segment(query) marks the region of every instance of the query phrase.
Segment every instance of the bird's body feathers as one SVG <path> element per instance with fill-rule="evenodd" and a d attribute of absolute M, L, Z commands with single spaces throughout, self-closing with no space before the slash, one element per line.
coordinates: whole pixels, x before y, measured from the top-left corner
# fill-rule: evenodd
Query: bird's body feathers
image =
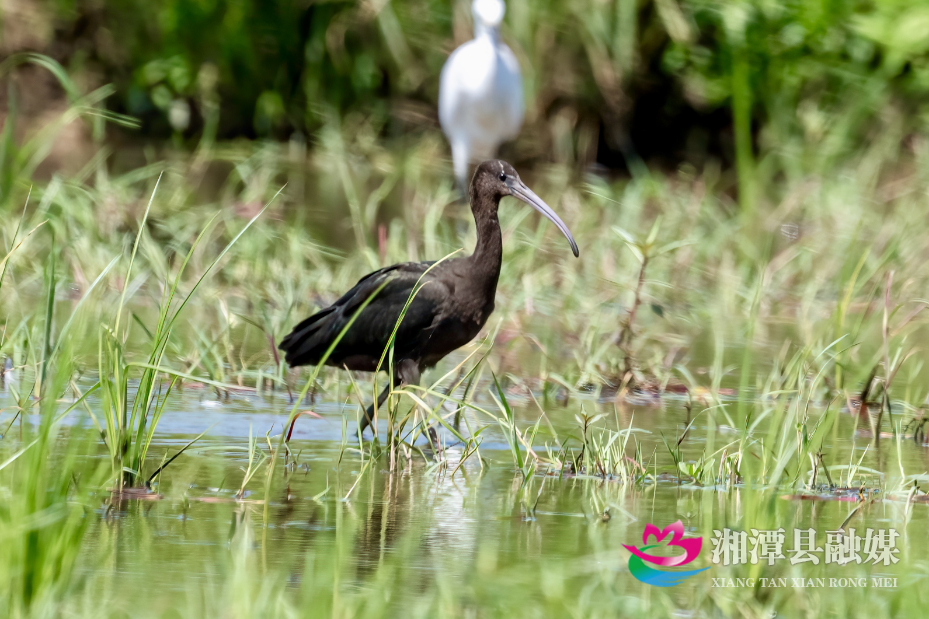
<path fill-rule="evenodd" d="M 318 364 L 331 344 L 369 297 L 370 303 L 362 309 L 326 361 L 327 365 L 362 371 L 374 371 L 402 312 L 417 284 L 421 286 L 408 307 L 394 339 L 394 360 L 413 359 L 423 369 L 432 366 L 450 352 L 469 342 L 482 328 L 493 309 L 493 303 L 476 303 L 466 280 L 463 259 L 454 259 L 433 267 L 434 262 L 414 262 L 398 264 L 378 270 L 366 276 L 336 302 L 298 324 L 280 344 L 290 366 Z"/>

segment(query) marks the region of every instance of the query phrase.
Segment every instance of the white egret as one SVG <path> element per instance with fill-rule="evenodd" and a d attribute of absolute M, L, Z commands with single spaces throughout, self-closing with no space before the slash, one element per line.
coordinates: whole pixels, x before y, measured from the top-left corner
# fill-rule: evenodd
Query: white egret
<path fill-rule="evenodd" d="M 505 11 L 503 0 L 474 0 L 472 6 L 475 37 L 455 50 L 446 61 L 440 76 L 439 101 L 439 121 L 451 147 L 455 177 L 462 191 L 468 187 L 469 164 L 494 158 L 500 144 L 517 136 L 523 120 L 524 108 L 520 67 L 515 55 L 500 39 L 499 30 Z"/>

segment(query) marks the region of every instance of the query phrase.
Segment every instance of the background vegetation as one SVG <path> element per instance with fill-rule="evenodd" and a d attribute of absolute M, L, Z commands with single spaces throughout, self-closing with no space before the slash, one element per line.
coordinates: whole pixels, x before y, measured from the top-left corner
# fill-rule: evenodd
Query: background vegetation
<path fill-rule="evenodd" d="M 923 35 L 929 14 L 919 1 L 803 0 L 783 2 L 716 0 L 579 0 L 572 2 L 514 0 L 509 3 L 503 36 L 522 60 L 530 119 L 517 148 L 522 157 L 624 168 L 637 157 L 675 167 L 683 159 L 699 165 L 710 155 L 749 170 L 758 157 L 764 182 L 819 173 L 886 140 L 889 158 L 898 155 L 912 135 L 925 130 L 929 69 L 929 47 Z M 470 4 L 467 0 L 388 2 L 274 0 L 262 3 L 221 0 L 186 2 L 11 0 L 5 22 L 5 51 L 39 51 L 57 59 L 81 84 L 116 86 L 107 108 L 141 119 L 141 136 L 166 138 L 174 132 L 185 144 L 244 136 L 285 139 L 297 132 L 313 142 L 324 124 L 358 114 L 383 137 L 411 139 L 435 129 L 438 72 L 451 49 L 470 37 Z"/>

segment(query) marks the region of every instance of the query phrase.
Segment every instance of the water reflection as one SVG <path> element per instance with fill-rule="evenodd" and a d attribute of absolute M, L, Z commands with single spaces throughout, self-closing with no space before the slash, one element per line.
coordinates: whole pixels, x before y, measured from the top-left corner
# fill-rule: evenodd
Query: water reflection
<path fill-rule="evenodd" d="M 448 467 L 437 466 L 419 457 L 390 473 L 384 460 L 365 469 L 357 453 L 341 449 L 341 405 L 313 405 L 324 419 L 300 419 L 291 448 L 299 456 L 284 485 L 278 475 L 266 510 L 262 473 L 250 484 L 246 503 L 232 498 L 242 479 L 243 453 L 230 448 L 243 445 L 250 426 L 262 433 L 283 421 L 284 402 L 241 396 L 208 408 L 188 393 L 164 417 L 150 457 L 159 460 L 217 421 L 216 431 L 171 465 L 158 488 L 163 500 L 111 502 L 101 494 L 80 569 L 104 570 L 115 586 L 181 592 L 193 581 L 219 579 L 232 558 L 242 553 L 264 570 L 284 572 L 292 585 L 369 587 L 390 568 L 414 590 L 439 577 L 458 584 L 480 576 L 490 588 L 500 569 L 538 574 L 539 566 L 553 565 L 581 580 L 603 572 L 628 578 L 622 545 L 640 539 L 645 522 L 663 526 L 680 518 L 694 535 L 710 535 L 713 528 L 757 526 L 762 522 L 787 529 L 814 527 L 823 531 L 838 528 L 858 506 L 856 502 L 767 499 L 761 504 L 750 488 L 680 485 L 661 437 L 676 441 L 689 421 L 696 419 L 683 446 L 686 460 L 698 459 L 711 438 L 718 449 L 738 436 L 723 426 L 724 415 L 691 414 L 679 403 L 667 400 L 662 407 L 619 406 L 595 400 L 572 401 L 563 409 L 546 402 L 546 413 L 560 441 L 577 432 L 573 417 L 582 404 L 589 413 L 606 413 L 603 423 L 612 428 L 636 427 L 648 432 L 636 435 L 650 471 L 666 474 L 658 484 L 624 486 L 619 483 L 578 477 L 536 476 L 526 481 L 516 472 L 501 437 L 488 429 L 482 450 L 483 464 L 474 456 L 455 472 L 461 446 L 451 447 Z M 881 487 L 902 468 L 907 474 L 923 472 L 929 464 L 926 448 L 912 441 L 874 440 L 861 436 L 862 424 L 851 415 L 840 413 L 823 446 L 829 464 L 858 463 L 885 473 Z M 907 538 L 898 544 L 910 553 L 926 553 L 928 540 L 918 534 L 929 522 L 927 506 L 887 501 L 864 504 L 853 516 L 858 529 L 897 527 Z M 539 413 L 531 399 L 516 412 L 520 424 L 535 423 Z M 570 586 L 555 576 L 545 587 L 553 591 Z M 759 441 L 748 458 L 761 455 Z M 706 587 L 697 579 L 687 587 Z M 691 595 L 695 589 L 682 589 L 681 595 Z"/>

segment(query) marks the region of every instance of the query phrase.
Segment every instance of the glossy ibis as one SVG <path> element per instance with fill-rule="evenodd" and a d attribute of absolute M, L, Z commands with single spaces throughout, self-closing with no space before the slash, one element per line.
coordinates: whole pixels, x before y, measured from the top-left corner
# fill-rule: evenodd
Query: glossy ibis
<path fill-rule="evenodd" d="M 477 335 L 494 309 L 494 300 L 502 259 L 502 236 L 497 214 L 500 198 L 512 196 L 532 206 L 555 224 L 568 240 L 575 257 L 579 255 L 577 246 L 568 228 L 553 210 L 522 182 L 511 164 L 496 160 L 483 162 L 475 172 L 470 187 L 470 201 L 477 232 L 477 243 L 472 256 L 449 259 L 441 262 L 407 262 L 383 268 L 366 276 L 336 302 L 300 323 L 279 343 L 290 366 L 316 365 L 355 314 L 356 318 L 326 360 L 326 365 L 360 371 L 376 371 L 383 352 L 410 296 L 419 281 L 422 286 L 405 313 L 394 340 L 394 382 L 398 384 L 417 384 L 422 371 L 433 366 L 446 355 L 469 342 Z M 389 395 L 389 385 L 367 410 L 361 424 L 361 433 L 370 425 L 375 406 L 380 407 Z M 375 293 L 364 309 L 357 311 Z"/>
<path fill-rule="evenodd" d="M 480 161 L 494 157 L 500 144 L 517 136 L 523 121 L 524 111 L 521 74 L 519 64 L 514 54 L 500 39 L 499 30 L 505 11 L 503 0 L 474 0 L 472 7 L 475 38 L 463 44 L 450 55 L 441 72 L 439 92 L 439 117 L 441 126 L 451 146 L 455 177 L 462 191 L 466 189 L 469 164 Z"/>

